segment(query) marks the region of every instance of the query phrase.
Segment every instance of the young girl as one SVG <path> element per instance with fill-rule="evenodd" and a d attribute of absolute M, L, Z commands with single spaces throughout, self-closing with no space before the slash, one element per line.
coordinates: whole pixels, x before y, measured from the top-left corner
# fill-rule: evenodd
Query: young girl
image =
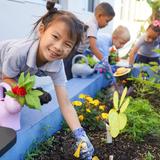
<path fill-rule="evenodd" d="M 80 41 L 84 26 L 72 13 L 65 11 L 59 11 L 53 6 L 56 4 L 48 0 L 47 5 L 48 12 L 41 18 L 37 22 L 34 29 L 37 33 L 36 38 L 19 40 L 11 40 L 0 42 L 0 65 L 1 77 L 2 81 L 7 83 L 12 86 L 14 82 L 15 83 L 21 72 L 25 73 L 30 72 L 31 75 L 46 76 L 50 76 L 53 82 L 60 107 L 62 113 L 69 126 L 73 132 L 74 137 L 77 141 L 76 145 L 78 145 L 81 141 L 87 143 L 86 147 L 81 149 L 81 153 L 80 156 L 84 159 L 92 159 L 92 155 L 94 150 L 92 145 L 89 140 L 84 130 L 81 126 L 76 113 L 70 102 L 65 88 L 65 84 L 66 80 L 63 63 L 62 59 L 66 57 L 76 48 Z"/>
<path fill-rule="evenodd" d="M 160 20 L 156 20 L 151 24 L 150 24 L 146 31 L 146 33 L 141 37 L 140 38 L 131 50 L 130 52 L 129 63 L 130 64 L 132 65 L 134 62 L 134 58 L 136 63 L 141 63 L 158 62 L 156 63 L 160 64 L 159 56 L 156 52 L 152 51 L 157 48 L 160 48 Z M 136 58 L 135 60 L 135 56 L 136 54 Z"/>

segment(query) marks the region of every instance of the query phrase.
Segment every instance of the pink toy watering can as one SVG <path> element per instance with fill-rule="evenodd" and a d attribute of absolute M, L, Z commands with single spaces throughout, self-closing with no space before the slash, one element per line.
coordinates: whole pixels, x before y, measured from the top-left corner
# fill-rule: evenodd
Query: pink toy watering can
<path fill-rule="evenodd" d="M 2 96 L 4 87 L 7 91 L 12 89 L 11 88 L 7 83 L 2 82 L 1 84 L 0 82 L 0 126 L 11 128 L 15 130 L 19 130 L 20 128 L 20 113 L 22 106 L 13 98 L 7 95 L 5 96 L 6 97 Z"/>

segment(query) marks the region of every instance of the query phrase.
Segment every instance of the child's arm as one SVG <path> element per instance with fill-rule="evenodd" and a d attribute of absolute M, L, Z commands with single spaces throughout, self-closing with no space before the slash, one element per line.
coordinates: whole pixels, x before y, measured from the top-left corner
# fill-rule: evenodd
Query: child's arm
<path fill-rule="evenodd" d="M 131 49 L 129 56 L 129 64 L 133 64 L 135 59 L 135 55 L 137 52 L 139 48 L 135 46 Z"/>
<path fill-rule="evenodd" d="M 55 84 L 55 89 L 57 97 L 58 102 L 62 113 L 67 123 L 71 129 L 72 131 L 78 128 L 82 128 L 81 127 L 77 114 L 70 101 L 67 94 L 65 87 L 61 86 L 56 86 Z"/>
<path fill-rule="evenodd" d="M 94 55 L 100 60 L 102 60 L 103 59 L 103 55 L 97 47 L 96 44 L 96 38 L 94 37 L 89 37 L 89 40 L 90 48 Z"/>
<path fill-rule="evenodd" d="M 14 81 L 14 79 L 9 77 L 3 76 L 3 80 L 2 78 L 3 82 L 5 82 L 11 86 L 11 87 L 15 84 L 17 83 L 15 79 Z"/>
<path fill-rule="evenodd" d="M 55 85 L 56 94 L 57 96 L 58 102 L 60 106 L 61 111 L 67 123 L 71 129 L 74 137 L 76 140 L 76 144 L 78 148 L 79 144 L 84 143 L 85 145 L 85 147 L 82 147 L 80 151 L 81 158 L 84 159 L 88 159 L 88 160 L 92 159 L 92 157 L 94 150 L 93 146 L 90 141 L 86 134 L 86 133 L 82 127 L 81 127 L 77 114 L 70 101 L 67 94 L 65 87 L 61 86 L 57 86 Z"/>

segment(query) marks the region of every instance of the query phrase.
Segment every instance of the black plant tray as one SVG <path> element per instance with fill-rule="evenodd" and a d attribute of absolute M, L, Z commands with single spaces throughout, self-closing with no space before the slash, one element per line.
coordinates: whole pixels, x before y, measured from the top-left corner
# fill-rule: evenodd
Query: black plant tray
<path fill-rule="evenodd" d="M 16 142 L 16 131 L 10 128 L 2 127 L 0 125 L 0 157 L 13 146 Z"/>

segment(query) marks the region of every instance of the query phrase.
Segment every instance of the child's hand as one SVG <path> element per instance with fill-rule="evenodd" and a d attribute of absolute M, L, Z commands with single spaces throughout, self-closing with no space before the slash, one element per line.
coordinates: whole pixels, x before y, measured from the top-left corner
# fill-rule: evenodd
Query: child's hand
<path fill-rule="evenodd" d="M 39 87 L 35 88 L 35 89 L 40 91 L 44 93 L 40 96 L 39 97 L 41 105 L 46 104 L 52 100 L 52 98 L 50 94 L 42 89 L 41 87 Z"/>
<path fill-rule="evenodd" d="M 73 136 L 75 137 L 76 141 L 76 150 L 77 150 L 74 155 L 78 158 L 80 155 L 81 159 L 88 160 L 92 160 L 92 157 L 94 150 L 93 146 L 90 141 L 85 132 L 83 128 L 79 128 L 73 131 Z M 79 150 L 79 154 L 78 152 Z"/>

